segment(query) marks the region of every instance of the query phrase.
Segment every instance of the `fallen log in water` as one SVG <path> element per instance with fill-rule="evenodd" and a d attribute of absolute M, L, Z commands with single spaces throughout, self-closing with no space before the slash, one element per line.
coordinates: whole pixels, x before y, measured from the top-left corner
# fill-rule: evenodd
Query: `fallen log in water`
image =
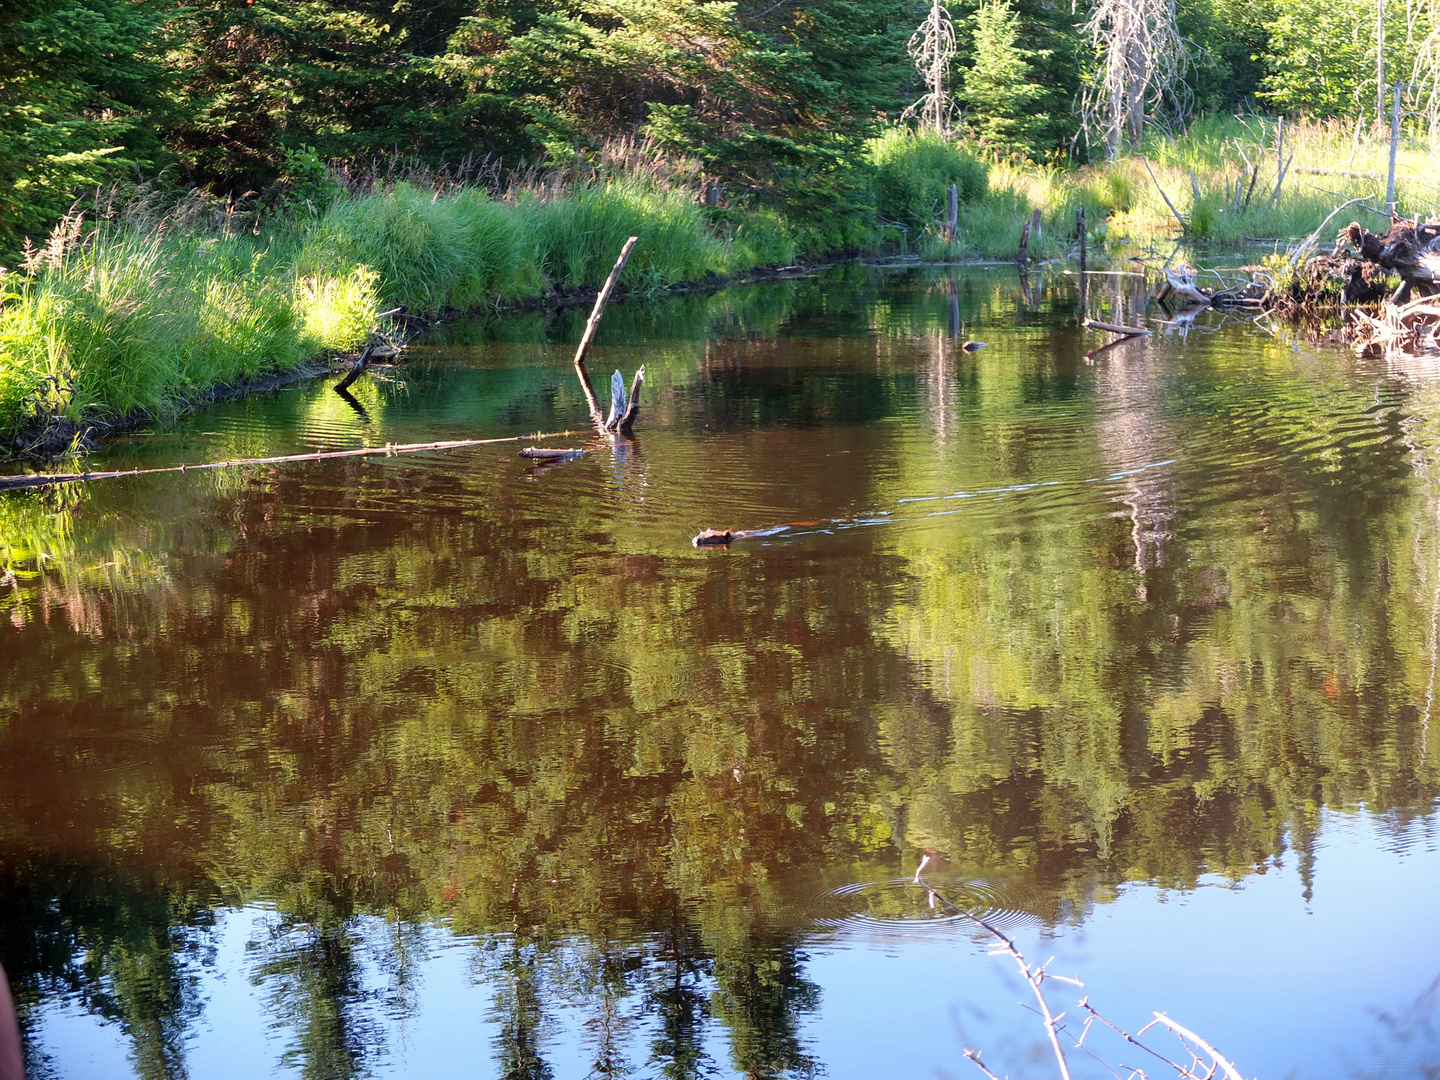
<path fill-rule="evenodd" d="M 1192 304 L 1204 305 L 1208 306 L 1212 301 L 1213 294 L 1207 294 L 1198 287 L 1188 269 L 1183 268 L 1179 271 L 1166 269 L 1164 273 L 1169 291 Z"/>
<path fill-rule="evenodd" d="M 1117 334 L 1128 337 L 1150 335 L 1151 331 L 1147 329 L 1103 322 L 1087 318 L 1082 320 L 1082 327 Z"/>
<path fill-rule="evenodd" d="M 369 342 L 343 378 L 333 389 L 339 394 L 346 395 L 350 387 L 364 372 L 371 361 L 399 356 L 400 349 L 377 339 Z M 403 319 L 407 318 L 407 310 L 403 305 L 381 313 L 376 317 L 377 321 L 385 318 Z"/>

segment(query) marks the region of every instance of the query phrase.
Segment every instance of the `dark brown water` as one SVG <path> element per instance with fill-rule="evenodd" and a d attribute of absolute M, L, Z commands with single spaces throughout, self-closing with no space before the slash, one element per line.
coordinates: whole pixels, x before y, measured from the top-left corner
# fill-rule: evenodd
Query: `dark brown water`
<path fill-rule="evenodd" d="M 943 899 L 986 916 L 1133 1031 L 1163 1009 L 1225 1050 L 1246 1076 L 1415 1076 L 1438 1060 L 1433 984 L 1440 972 L 1433 710 L 1440 608 L 1440 381 L 1215 316 L 1087 359 L 1074 278 L 1032 279 L 1028 302 L 1011 275 L 855 269 L 609 313 L 593 363 L 598 375 L 647 365 L 639 439 L 551 469 L 527 468 L 511 447 L 138 478 L 0 499 L 0 811 L 0 958 L 17 989 L 33 1066 L 58 1077 L 475 1076 L 963 1076 L 972 1045 L 1004 1076 L 1051 1075 L 1013 973 L 976 926 L 910 882 L 919 862 Z M 567 362 L 582 316 L 465 328 L 359 392 L 356 410 L 318 384 L 215 409 L 110 448 L 94 465 L 140 466 L 385 443 L 584 428 L 585 410 Z M 1112 276 L 1091 282 L 1090 313 L 1132 317 L 1144 281 Z M 722 551 L 690 547 L 700 529 L 780 527 Z M 1077 990 L 1049 983 L 1057 1007 L 1073 1008 Z"/>

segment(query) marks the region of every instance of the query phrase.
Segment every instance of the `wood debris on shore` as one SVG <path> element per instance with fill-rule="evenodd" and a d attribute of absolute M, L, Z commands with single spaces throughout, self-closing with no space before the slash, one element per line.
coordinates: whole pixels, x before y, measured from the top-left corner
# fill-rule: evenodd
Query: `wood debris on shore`
<path fill-rule="evenodd" d="M 1353 221 L 1339 232 L 1332 253 L 1306 257 L 1266 302 L 1269 307 L 1289 314 L 1319 318 L 1340 314 L 1343 338 L 1361 355 L 1440 355 L 1440 222 L 1425 222 L 1392 215 L 1388 230 L 1380 235 Z"/>

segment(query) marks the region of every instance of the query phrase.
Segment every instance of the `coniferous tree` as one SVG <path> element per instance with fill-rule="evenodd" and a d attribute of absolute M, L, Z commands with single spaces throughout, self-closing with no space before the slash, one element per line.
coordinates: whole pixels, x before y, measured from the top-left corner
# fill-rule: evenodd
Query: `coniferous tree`
<path fill-rule="evenodd" d="M 131 169 L 155 167 L 165 156 L 154 130 L 166 111 L 165 80 L 159 58 L 163 10 L 148 0 L 9 0 L 0 10 L 0 251 L 14 246 L 21 236 L 44 231 L 70 206 L 79 189 L 107 182 Z"/>
<path fill-rule="evenodd" d="M 985 0 L 973 15 L 974 64 L 965 71 L 965 96 L 971 108 L 970 124 L 983 141 L 1003 151 L 1038 157 L 1044 150 L 1052 119 L 1042 107 L 1046 92 L 1035 82 L 1034 61 L 1048 58 L 1048 51 L 1021 49 L 1022 19 L 1008 0 Z"/>

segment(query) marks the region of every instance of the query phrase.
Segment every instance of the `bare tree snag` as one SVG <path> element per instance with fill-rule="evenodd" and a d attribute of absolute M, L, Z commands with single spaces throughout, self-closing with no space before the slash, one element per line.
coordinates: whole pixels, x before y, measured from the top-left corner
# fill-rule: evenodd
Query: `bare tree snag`
<path fill-rule="evenodd" d="M 628 407 L 618 423 L 618 430 L 623 434 L 629 435 L 640 412 L 640 394 L 645 372 L 643 364 L 637 371 L 633 379 L 630 391 Z"/>
<path fill-rule="evenodd" d="M 631 236 L 627 240 L 611 272 L 598 295 L 575 355 L 574 364 L 578 367 L 583 364 L 603 313 L 620 275 L 624 268 L 639 237 Z"/>
<path fill-rule="evenodd" d="M 1191 47 L 1179 30 L 1176 0 L 1094 0 L 1087 20 L 1079 29 L 1098 61 L 1093 74 L 1081 88 L 1080 117 L 1087 139 L 1103 137 L 1106 160 L 1116 160 L 1127 137 L 1133 147 L 1139 144 L 1147 118 L 1166 110 L 1184 117 L 1192 96 L 1186 80 L 1195 67 Z"/>
<path fill-rule="evenodd" d="M 1395 193 L 1396 160 L 1400 133 L 1402 83 L 1397 81 L 1395 85 L 1389 148 L 1389 158 L 1386 201 L 1386 211 L 1394 216 L 1397 207 Z"/>
<path fill-rule="evenodd" d="M 585 366 L 586 355 L 615 286 L 638 239 L 632 236 L 627 239 L 613 268 L 597 297 L 576 352 L 573 363 L 584 394 L 593 424 L 602 432 L 612 429 L 617 420 L 616 409 L 607 418 L 601 410 Z"/>
<path fill-rule="evenodd" d="M 960 112 L 945 87 L 950 67 L 957 50 L 956 30 L 948 9 L 938 0 L 932 0 L 930 12 L 912 36 L 907 46 L 907 51 L 920 73 L 927 88 L 926 93 L 902 113 L 902 121 L 918 118 L 922 127 L 946 137 Z"/>
<path fill-rule="evenodd" d="M 1022 229 L 1017 256 L 1017 262 L 1023 266 L 1028 260 L 1028 248 L 1033 235 L 1038 240 L 1041 221 L 1041 211 L 1037 209 L 1032 214 L 1025 224 Z"/>

